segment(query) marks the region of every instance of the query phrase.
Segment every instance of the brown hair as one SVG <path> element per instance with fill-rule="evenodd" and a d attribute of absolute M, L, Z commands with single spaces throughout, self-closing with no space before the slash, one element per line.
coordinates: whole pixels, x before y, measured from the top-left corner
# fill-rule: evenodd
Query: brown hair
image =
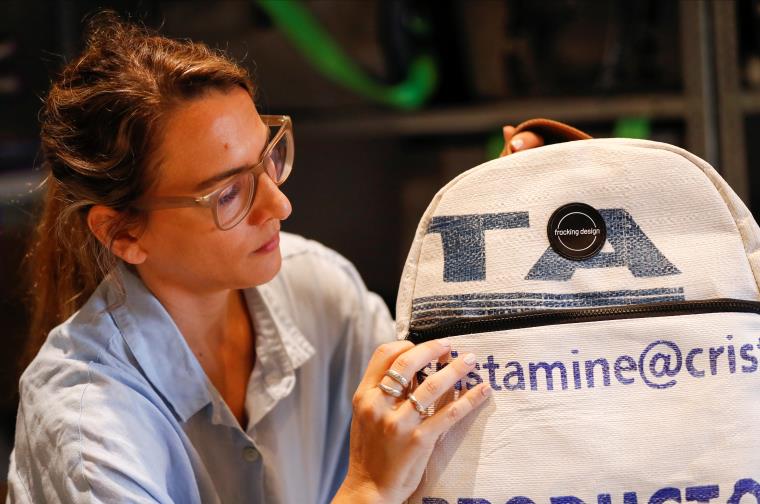
<path fill-rule="evenodd" d="M 116 259 L 110 251 L 114 238 L 129 227 L 141 224 L 146 216 L 132 206 L 148 189 L 153 179 L 150 161 L 162 122 L 173 108 L 212 89 L 226 90 L 240 85 L 253 97 L 255 88 L 247 71 L 225 55 L 200 43 L 168 39 L 144 27 L 122 21 L 114 12 L 106 11 L 94 15 L 87 24 L 84 50 L 80 56 L 66 65 L 54 81 L 41 111 L 41 147 L 43 168 L 47 174 L 44 207 L 27 257 L 30 277 L 31 323 L 28 345 L 22 361 L 23 367 L 34 357 L 50 330 L 78 310 L 116 264 Z M 120 219 L 108 226 L 109 246 L 102 245 L 88 228 L 87 211 L 94 204 L 106 205 L 120 212 Z"/>

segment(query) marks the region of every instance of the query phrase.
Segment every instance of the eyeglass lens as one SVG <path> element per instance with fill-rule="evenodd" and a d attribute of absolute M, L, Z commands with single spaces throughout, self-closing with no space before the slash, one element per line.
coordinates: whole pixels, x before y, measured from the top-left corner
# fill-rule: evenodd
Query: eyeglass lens
<path fill-rule="evenodd" d="M 279 184 L 282 181 L 283 177 L 286 173 L 285 167 L 288 151 L 288 146 L 287 137 L 283 136 L 273 148 L 270 154 L 270 158 L 275 172 L 269 172 L 270 175 L 275 182 Z"/>
<path fill-rule="evenodd" d="M 251 172 L 237 177 L 220 194 L 216 204 L 217 221 L 220 228 L 228 229 L 238 223 L 244 215 L 248 213 L 253 202 L 256 182 L 255 177 Z M 288 174 L 288 168 L 286 162 L 288 155 L 288 141 L 284 135 L 271 150 L 269 156 L 263 160 L 265 171 L 278 186 Z"/>
<path fill-rule="evenodd" d="M 239 219 L 250 207 L 253 195 L 254 176 L 249 173 L 235 178 L 232 183 L 221 192 L 217 201 L 216 209 L 218 224 L 223 229 L 227 229 L 236 223 Z"/>

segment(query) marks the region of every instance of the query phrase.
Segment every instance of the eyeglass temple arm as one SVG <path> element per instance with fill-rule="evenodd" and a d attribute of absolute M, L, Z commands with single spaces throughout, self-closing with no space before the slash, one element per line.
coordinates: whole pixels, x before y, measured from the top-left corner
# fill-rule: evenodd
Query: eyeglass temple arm
<path fill-rule="evenodd" d="M 259 115 L 266 126 L 279 126 L 292 125 L 292 121 L 290 116 L 284 115 Z"/>
<path fill-rule="evenodd" d="M 210 202 L 207 198 L 201 197 L 196 198 L 192 197 L 185 197 L 177 196 L 175 197 L 169 196 L 154 199 L 144 205 L 138 205 L 138 209 L 149 210 L 175 208 L 182 208 L 194 206 L 210 206 Z"/>

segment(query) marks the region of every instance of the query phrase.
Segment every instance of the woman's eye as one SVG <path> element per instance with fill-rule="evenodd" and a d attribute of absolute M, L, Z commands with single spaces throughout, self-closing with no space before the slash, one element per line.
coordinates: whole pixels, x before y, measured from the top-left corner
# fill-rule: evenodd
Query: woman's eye
<path fill-rule="evenodd" d="M 219 206 L 225 206 L 229 204 L 234 201 L 240 192 L 240 183 L 236 182 L 222 192 L 219 197 L 218 202 Z"/>

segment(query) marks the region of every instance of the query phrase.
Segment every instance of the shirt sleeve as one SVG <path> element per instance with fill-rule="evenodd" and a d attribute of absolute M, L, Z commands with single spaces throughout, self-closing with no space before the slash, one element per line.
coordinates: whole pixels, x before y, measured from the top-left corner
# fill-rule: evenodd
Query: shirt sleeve
<path fill-rule="evenodd" d="M 46 374 L 57 384 L 52 388 L 43 386 L 24 394 L 22 381 L 22 400 L 18 412 L 15 446 L 12 454 L 8 482 L 8 503 L 77 502 L 108 503 L 119 502 L 148 503 L 200 502 L 192 492 L 196 485 L 183 450 L 176 449 L 180 439 L 171 424 L 163 418 L 164 413 L 146 397 L 130 386 L 128 379 L 115 380 L 94 363 L 82 364 L 82 368 L 60 370 L 56 373 L 36 373 L 25 381 L 33 381 Z M 56 396 L 48 395 L 47 390 L 56 390 Z M 69 387 L 61 387 L 68 379 Z"/>
<path fill-rule="evenodd" d="M 308 333 L 312 342 L 327 362 L 330 417 L 326 434 L 325 445 L 338 448 L 329 452 L 323 466 L 334 470 L 324 475 L 326 481 L 318 502 L 329 502 L 344 479 L 348 464 L 349 432 L 353 396 L 374 350 L 381 344 L 395 340 L 395 325 L 388 308 L 380 296 L 368 290 L 353 264 L 337 253 L 317 243 L 290 236 L 293 253 L 286 254 L 285 261 L 290 263 L 284 270 L 293 289 L 291 299 L 293 310 L 297 312 L 304 327 L 316 328 Z"/>
<path fill-rule="evenodd" d="M 357 387 L 363 376 L 372 353 L 381 344 L 395 340 L 395 326 L 385 303 L 378 295 L 367 290 L 357 273 L 358 286 L 361 293 L 357 301 L 358 307 L 347 328 L 344 343 L 338 347 L 334 361 L 338 370 L 336 374 L 343 378 L 337 379 L 339 394 L 333 410 L 340 412 L 350 418 L 352 411 L 352 399 Z M 341 440 L 336 439 L 331 442 L 341 443 L 340 459 L 336 461 L 336 470 L 327 493 L 320 502 L 330 502 L 342 483 L 348 468 L 350 431 L 346 429 Z"/>

